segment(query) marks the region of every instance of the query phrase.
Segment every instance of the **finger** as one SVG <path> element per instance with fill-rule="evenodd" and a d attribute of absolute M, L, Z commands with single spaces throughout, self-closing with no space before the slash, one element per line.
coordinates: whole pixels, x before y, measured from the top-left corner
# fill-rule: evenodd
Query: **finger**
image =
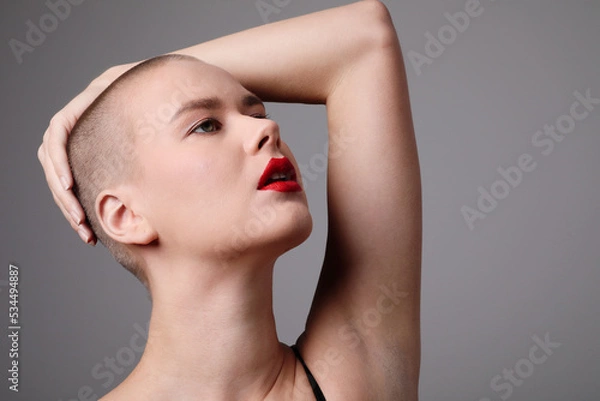
<path fill-rule="evenodd" d="M 44 161 L 44 157 L 45 153 L 43 141 L 42 144 L 38 147 L 37 156 L 39 161 L 42 165 L 43 167 Z"/>
<path fill-rule="evenodd" d="M 96 244 L 96 240 L 90 227 L 86 223 L 82 223 L 78 225 L 74 223 L 74 222 L 70 217 L 70 215 L 64 207 L 59 207 L 59 208 L 71 226 L 77 233 L 83 242 L 87 244 L 94 245 Z M 53 193 L 53 197 L 56 203 L 59 204 L 59 201 Z"/>
<path fill-rule="evenodd" d="M 60 201 L 57 196 L 53 193 L 52 192 L 52 196 L 55 202 L 59 207 L 60 210 L 73 230 L 78 232 L 79 228 L 79 224 L 76 223 L 72 218 L 67 208 L 64 207 L 60 202 Z"/>
<path fill-rule="evenodd" d="M 44 144 L 46 152 L 45 157 L 49 163 L 45 166 L 49 169 L 48 174 L 53 173 L 57 177 L 59 186 L 64 190 L 69 190 L 72 186 L 72 177 L 69 165 L 66 149 L 69 128 L 65 128 L 65 122 L 61 119 L 55 116 L 51 121 L 44 139 Z"/>
<path fill-rule="evenodd" d="M 54 173 L 53 168 L 48 168 L 47 171 L 46 178 L 49 187 L 56 203 L 63 213 L 73 228 L 77 230 L 79 225 L 85 221 L 85 214 L 81 206 L 71 190 L 64 190 L 58 182 L 58 178 Z"/>
<path fill-rule="evenodd" d="M 62 209 L 69 213 L 70 217 L 73 221 L 73 224 L 79 224 L 84 219 L 84 215 L 79 208 L 72 204 L 72 199 L 70 200 L 68 196 L 68 190 L 65 188 L 70 188 L 70 184 L 68 187 L 64 182 L 64 179 L 57 175 L 56 170 L 51 162 L 50 155 L 50 140 L 48 139 L 48 133 L 46 133 L 43 145 L 42 154 L 40 158 L 44 171 L 48 185 L 57 202 L 57 205 Z M 55 150 L 55 152 L 62 152 L 66 160 L 66 153 L 64 149 Z M 67 164 L 68 167 L 68 161 L 64 160 Z"/>
<path fill-rule="evenodd" d="M 55 202 L 73 229 L 78 232 L 78 233 L 84 242 L 95 244 L 96 239 L 91 229 L 85 222 L 85 214 L 82 207 L 73 193 L 72 190 L 65 191 L 58 182 L 58 178 L 51 167 L 47 166 L 47 162 L 42 164 L 46 164 L 44 167 L 48 184 Z M 47 161 L 47 157 L 42 155 L 41 158 Z"/>
<path fill-rule="evenodd" d="M 85 219 L 81 220 L 75 218 L 74 216 L 80 214 L 85 215 L 81 206 L 72 192 L 73 191 L 62 191 L 60 198 L 56 193 L 52 193 L 54 200 L 73 230 L 77 232 L 80 237 L 85 243 L 95 245 L 96 239 L 91 229 Z"/>
<path fill-rule="evenodd" d="M 66 190 L 70 189 L 73 183 L 71 171 L 68 162 L 66 147 L 68 136 L 79 118 L 100 92 L 100 88 L 89 88 L 77 96 L 53 117 L 47 130 L 44 136 L 44 143 L 46 144 L 47 154 L 62 187 Z"/>

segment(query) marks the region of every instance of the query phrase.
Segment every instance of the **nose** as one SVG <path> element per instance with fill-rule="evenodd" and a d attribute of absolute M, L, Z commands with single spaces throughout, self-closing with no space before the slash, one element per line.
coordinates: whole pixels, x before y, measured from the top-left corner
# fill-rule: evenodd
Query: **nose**
<path fill-rule="evenodd" d="M 279 126 L 275 121 L 267 119 L 259 119 L 251 117 L 251 121 L 247 127 L 251 132 L 244 143 L 244 150 L 250 155 L 255 154 L 263 149 L 271 148 L 278 149 L 280 146 L 280 139 Z"/>

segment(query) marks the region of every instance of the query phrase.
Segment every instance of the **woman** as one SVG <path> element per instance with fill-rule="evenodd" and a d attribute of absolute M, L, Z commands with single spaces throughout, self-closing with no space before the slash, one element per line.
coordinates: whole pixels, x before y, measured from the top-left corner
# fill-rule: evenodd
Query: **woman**
<path fill-rule="evenodd" d="M 203 60 L 172 63 L 147 75 L 148 107 L 158 106 L 161 98 L 178 90 L 172 77 L 202 77 L 185 97 L 218 97 L 219 106 L 192 109 L 189 130 L 181 131 L 187 142 L 175 136 L 154 135 L 144 143 L 138 159 L 145 172 L 144 185 L 106 192 L 95 202 L 100 223 L 110 237 L 142 255 L 153 303 L 148 340 L 142 359 L 130 376 L 102 400 L 399 400 L 417 400 L 420 356 L 421 192 L 419 166 L 402 55 L 390 14 L 379 0 L 364 1 L 255 28 L 174 52 Z M 278 342 L 272 311 L 272 271 L 276 257 L 305 240 L 310 231 L 310 220 L 302 188 L 287 191 L 263 190 L 269 183 L 260 176 L 251 193 L 241 184 L 266 165 L 282 166 L 286 157 L 298 174 L 293 156 L 279 135 L 279 127 L 265 116 L 260 102 L 239 100 L 255 96 L 266 101 L 326 104 L 330 144 L 328 171 L 328 240 L 321 275 L 306 326 L 294 349 Z M 53 118 L 37 153 L 56 201 L 70 223 L 88 244 L 96 242 L 81 206 L 71 190 L 73 183 L 65 149 L 68 136 L 81 114 L 112 81 L 131 68 L 132 64 L 109 69 Z M 249 201 L 278 211 L 260 234 L 247 237 L 244 248 L 225 239 L 231 227 L 247 223 Z M 218 206 L 227 192 L 235 209 Z M 189 190 L 191 183 L 206 184 L 205 191 Z M 210 174 L 227 178 L 235 184 L 221 184 Z M 195 207 L 204 219 L 189 219 Z M 176 127 L 163 127 L 177 136 Z M 167 193 L 159 187 L 173 184 Z M 177 229 L 187 230 L 185 235 L 177 235 Z M 211 213 L 201 211 L 209 204 Z M 165 266 L 164 260 L 177 260 Z"/>

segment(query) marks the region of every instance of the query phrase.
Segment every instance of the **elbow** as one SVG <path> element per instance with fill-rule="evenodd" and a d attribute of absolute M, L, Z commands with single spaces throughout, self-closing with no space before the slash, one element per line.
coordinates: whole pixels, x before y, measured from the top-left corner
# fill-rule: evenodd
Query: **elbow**
<path fill-rule="evenodd" d="M 368 50 L 383 51 L 390 51 L 388 50 L 400 51 L 400 47 L 397 33 L 395 28 L 389 11 L 385 4 L 378 0 L 363 0 L 356 4 L 358 17 L 362 28 L 368 44 Z"/>

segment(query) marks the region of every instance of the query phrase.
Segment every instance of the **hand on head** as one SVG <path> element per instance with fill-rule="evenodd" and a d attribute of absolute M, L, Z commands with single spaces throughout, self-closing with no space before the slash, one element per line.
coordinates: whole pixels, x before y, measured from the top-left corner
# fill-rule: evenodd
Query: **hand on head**
<path fill-rule="evenodd" d="M 84 242 L 95 245 L 96 239 L 86 220 L 82 206 L 72 192 L 73 180 L 68 161 L 66 150 L 67 138 L 78 119 L 99 94 L 111 84 L 117 77 L 138 63 L 131 63 L 112 67 L 97 78 L 93 80 L 87 88 L 73 99 L 51 119 L 50 123 L 44 134 L 42 143 L 38 149 L 37 155 L 45 174 L 51 192 L 55 201 L 73 229 L 77 231 Z"/>

